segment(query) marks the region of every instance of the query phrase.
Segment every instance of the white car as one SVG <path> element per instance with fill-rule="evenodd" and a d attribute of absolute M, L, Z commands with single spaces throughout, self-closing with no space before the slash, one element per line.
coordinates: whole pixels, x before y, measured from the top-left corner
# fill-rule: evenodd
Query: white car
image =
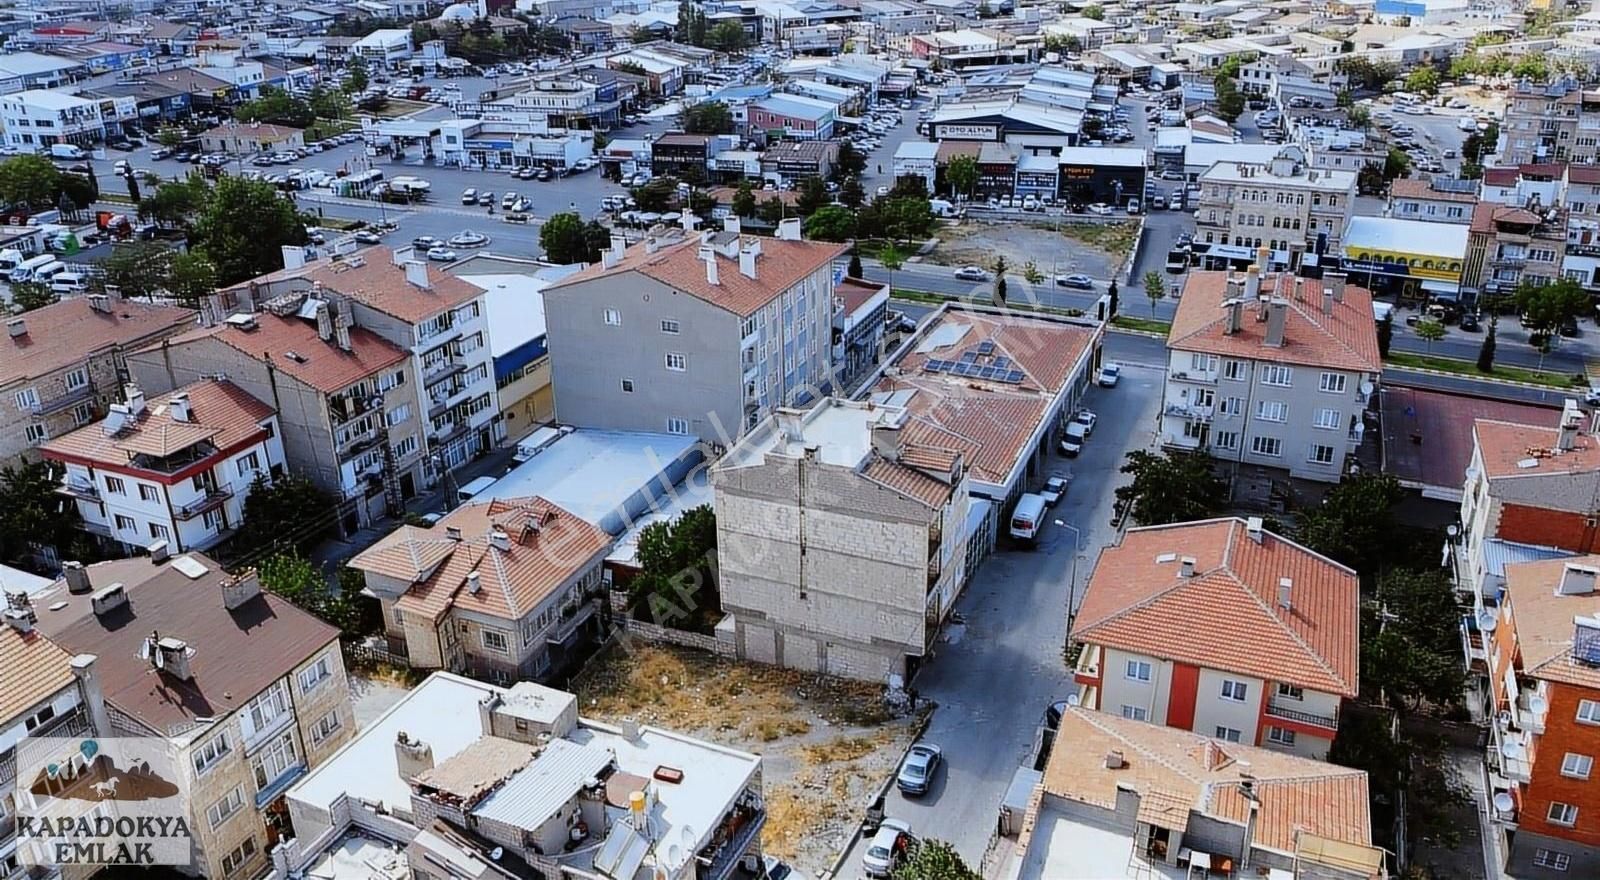
<path fill-rule="evenodd" d="M 1096 382 L 1100 387 L 1111 388 L 1115 387 L 1119 383 L 1121 367 L 1120 364 L 1112 363 L 1103 364 L 1097 376 Z"/>
<path fill-rule="evenodd" d="M 890 190 L 889 186 L 881 185 L 876 188 L 875 192 L 877 197 L 885 197 L 889 195 Z"/>
<path fill-rule="evenodd" d="M 1090 410 L 1080 410 L 1074 419 L 1075 423 L 1080 424 L 1084 426 L 1086 436 L 1091 435 L 1097 422 L 1097 414 Z"/>
<path fill-rule="evenodd" d="M 1093 214 L 1106 215 L 1114 213 L 1113 209 L 1109 205 L 1104 203 L 1097 202 L 1088 205 L 1088 212 Z"/>
<path fill-rule="evenodd" d="M 458 254 L 454 250 L 441 246 L 430 248 L 426 253 L 427 258 L 432 261 L 449 262 L 454 261 L 458 258 Z"/>
<path fill-rule="evenodd" d="M 1039 493 L 1045 501 L 1047 507 L 1054 507 L 1066 494 L 1070 485 L 1071 478 L 1065 474 L 1057 473 L 1049 476 Z"/>
<path fill-rule="evenodd" d="M 902 820 L 885 818 L 871 840 L 863 856 L 863 868 L 869 877 L 887 877 L 912 843 L 912 838 L 909 824 Z"/>
<path fill-rule="evenodd" d="M 978 281 L 984 281 L 988 279 L 988 273 L 980 267 L 974 266 L 967 266 L 957 269 L 954 273 L 954 277 L 961 280 Z"/>

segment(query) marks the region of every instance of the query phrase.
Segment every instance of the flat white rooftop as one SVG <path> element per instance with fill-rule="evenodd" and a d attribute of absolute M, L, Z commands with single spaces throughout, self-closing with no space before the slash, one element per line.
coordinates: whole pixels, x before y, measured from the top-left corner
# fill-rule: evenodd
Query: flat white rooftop
<path fill-rule="evenodd" d="M 323 852 L 302 874 L 308 880 L 404 880 L 411 875 L 403 848 L 353 829 L 340 841 Z"/>
<path fill-rule="evenodd" d="M 1151 863 L 1142 859 L 1137 863 L 1130 863 L 1134 840 L 1123 832 L 1070 817 L 1051 805 L 1048 798 L 1041 805 L 1031 840 L 1025 853 L 1017 880 L 1103 880 L 1107 878 L 1138 877 L 1156 880 L 1186 880 L 1187 871 L 1158 862 Z M 1140 872 L 1144 865 L 1149 865 L 1149 872 Z"/>
<path fill-rule="evenodd" d="M 871 449 L 871 425 L 893 410 L 884 407 L 828 398 L 797 419 L 796 433 L 786 433 L 779 419 L 769 419 L 744 438 L 727 456 L 725 467 L 740 467 L 758 464 L 770 453 L 799 458 L 809 449 L 815 448 L 818 459 L 824 463 L 845 467 L 856 467 Z"/>

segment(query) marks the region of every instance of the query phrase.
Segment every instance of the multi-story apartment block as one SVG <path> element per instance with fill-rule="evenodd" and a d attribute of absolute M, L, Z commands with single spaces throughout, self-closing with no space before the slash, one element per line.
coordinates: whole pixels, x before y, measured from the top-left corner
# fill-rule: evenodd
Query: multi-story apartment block
<path fill-rule="evenodd" d="M 1557 161 L 1568 161 L 1592 164 L 1600 152 L 1600 92 L 1585 91 L 1575 79 L 1565 78 L 1546 84 L 1523 81 L 1516 86 L 1510 97 L 1500 135 L 1500 163 L 1510 165 Z"/>
<path fill-rule="evenodd" d="M 271 407 L 282 430 L 280 441 L 289 470 L 303 475 L 341 500 L 342 518 L 364 525 L 423 489 L 426 483 L 424 425 L 417 397 L 417 379 L 410 353 L 365 329 L 349 326 L 342 314 L 332 314 L 326 304 L 311 303 L 304 318 L 296 311 L 308 303 L 303 301 L 282 315 L 269 311 L 233 317 L 217 325 L 198 329 L 128 356 L 129 366 L 140 386 L 148 391 L 167 391 L 219 376 Z"/>
<path fill-rule="evenodd" d="M 1593 876 L 1600 872 L 1600 793 L 1591 779 L 1600 744 L 1600 563 L 1600 555 L 1507 565 L 1503 595 L 1488 635 L 1484 671 L 1490 732 L 1487 756 L 1496 828 L 1504 834 L 1505 868 L 1509 876 Z"/>
<path fill-rule="evenodd" d="M 0 97 L 0 119 L 3 123 L 7 144 L 27 151 L 46 148 L 55 144 L 89 145 L 106 140 L 108 135 L 121 135 L 125 127 L 139 120 L 137 101 L 133 97 L 81 98 L 62 92 L 46 90 L 28 90 Z"/>
<path fill-rule="evenodd" d="M 1068 637 L 1083 647 L 1074 676 L 1080 687 L 1080 706 L 1191 731 L 1220 740 L 1280 749 L 1323 759 L 1336 733 L 1342 700 L 1358 694 L 1360 587 L 1354 571 L 1263 528 L 1261 519 L 1228 519 L 1130 529 L 1119 544 L 1102 550 Z"/>
<path fill-rule="evenodd" d="M 160 551 L 152 556 L 84 566 L 69 565 L 63 580 L 33 600 L 41 609 L 38 627 L 50 640 L 68 651 L 96 651 L 119 660 L 99 670 L 113 735 L 165 738 L 176 763 L 188 775 L 189 821 L 196 843 L 196 869 L 207 878 L 255 877 L 268 865 L 268 852 L 284 830 L 282 795 L 289 785 L 332 754 L 354 733 L 355 721 L 337 630 L 262 588 L 254 571 L 232 576 L 199 553 L 171 557 Z"/>
<path fill-rule="evenodd" d="M 1382 368 L 1371 307 L 1372 297 L 1368 290 L 1348 285 L 1342 273 L 1330 272 L 1321 279 L 1306 279 L 1283 274 L 1262 279 L 1253 265 L 1241 281 L 1224 272 L 1190 272 L 1168 338 L 1168 361 L 1163 410 L 1159 418 L 1161 443 L 1170 448 L 1202 450 L 1221 460 L 1288 470 L 1292 476 L 1328 482 L 1336 482 L 1364 436 L 1363 413 L 1373 395 Z"/>
<path fill-rule="evenodd" d="M 831 373 L 833 261 L 844 252 L 844 245 L 801 241 L 798 220 L 781 223 L 778 238 L 743 236 L 735 219 L 728 230 L 686 234 L 673 230 L 627 249 L 617 236 L 601 262 L 545 288 L 544 295 L 557 412 L 562 422 L 578 426 L 695 435 L 710 443 L 727 444 L 780 407 L 802 403 L 828 392 Z"/>
<path fill-rule="evenodd" d="M 1197 232 L 1205 241 L 1252 248 L 1269 247 L 1274 264 L 1293 268 L 1295 244 L 1313 253 L 1337 253 L 1355 200 L 1357 175 L 1352 171 L 1307 168 L 1304 154 L 1298 147 L 1284 147 L 1270 163 L 1219 162 L 1201 174 L 1199 206 L 1196 214 Z"/>
<path fill-rule="evenodd" d="M 424 426 L 431 473 L 436 480 L 442 469 L 453 470 L 504 439 L 482 288 L 435 268 L 410 246 L 392 249 L 376 248 L 305 264 L 301 256 L 286 251 L 286 269 L 219 292 L 265 308 L 275 299 L 281 304 L 312 301 L 325 304 L 336 322 L 341 314 L 350 325 L 364 329 L 410 354 L 411 370 L 418 382 L 409 386 L 416 402 L 416 417 Z M 277 311 L 294 313 L 286 304 Z"/>
<path fill-rule="evenodd" d="M 1470 224 L 1473 218 L 1474 208 L 1478 203 L 1476 181 L 1463 181 L 1463 188 L 1450 187 L 1451 182 L 1436 178 L 1432 181 L 1418 178 L 1401 178 L 1391 182 L 1385 216 L 1407 220 L 1423 220 L 1459 224 Z"/>
<path fill-rule="evenodd" d="M 0 668 L 5 686 L 0 688 L 0 877 L 4 880 L 40 880 L 40 872 L 29 872 L 18 852 L 16 780 L 18 773 L 18 745 L 24 738 L 111 735 L 101 690 L 97 657 L 93 654 L 71 656 L 34 630 L 39 609 L 32 605 L 27 592 L 6 595 L 6 608 L 0 630 Z"/>
<path fill-rule="evenodd" d="M 739 656 L 787 667 L 876 681 L 911 673 L 932 648 L 932 640 L 966 581 L 968 478 L 964 457 L 939 430 L 900 407 L 827 399 L 805 412 L 783 409 L 743 438 L 712 471 L 718 532 L 719 588 L 724 610 L 732 615 Z"/>
<path fill-rule="evenodd" d="M 364 574 L 367 589 L 380 601 L 391 651 L 405 655 L 414 668 L 463 672 L 508 683 L 561 670 L 585 642 L 599 634 L 602 562 L 613 544 L 610 535 L 574 514 L 538 497 L 469 504 L 456 509 L 431 527 L 403 526 L 352 559 L 350 565 Z"/>
<path fill-rule="evenodd" d="M 106 419 L 47 442 L 41 451 L 46 459 L 64 464 L 65 470 L 58 492 L 75 501 L 83 528 L 91 534 L 120 543 L 128 553 L 163 540 L 171 553 L 206 548 L 235 531 L 242 523 L 244 505 L 258 477 L 269 482 L 284 472 L 285 461 L 281 431 L 272 409 L 227 380 L 201 380 L 150 402 L 136 385 L 128 385 L 125 403 L 113 404 Z"/>
<path fill-rule="evenodd" d="M 1469 230 L 1467 257 L 1462 282 L 1465 287 L 1488 293 L 1510 293 L 1523 283 L 1543 286 L 1561 277 L 1568 237 L 1567 210 L 1559 207 L 1544 207 L 1534 200 L 1525 207 L 1480 203 L 1473 210 Z"/>
<path fill-rule="evenodd" d="M 124 353 L 181 332 L 194 322 L 195 311 L 123 300 L 99 294 L 73 298 L 6 320 L 7 336 L 0 340 L 0 461 L 12 461 L 48 439 L 94 421 L 105 413 L 105 406 L 119 397 L 127 375 Z"/>

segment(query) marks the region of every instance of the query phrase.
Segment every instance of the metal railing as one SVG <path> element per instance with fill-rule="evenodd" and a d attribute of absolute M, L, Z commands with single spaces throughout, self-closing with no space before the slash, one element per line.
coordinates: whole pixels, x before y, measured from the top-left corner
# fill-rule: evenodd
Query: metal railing
<path fill-rule="evenodd" d="M 219 507 L 235 494 L 231 483 L 224 483 L 217 486 L 209 486 L 201 497 L 184 505 L 177 507 L 174 512 L 177 519 L 188 520 Z"/>
<path fill-rule="evenodd" d="M 1320 727 L 1333 731 L 1338 729 L 1337 709 L 1334 715 L 1321 715 L 1289 707 L 1275 697 L 1268 700 L 1266 716 L 1285 719 Z"/>

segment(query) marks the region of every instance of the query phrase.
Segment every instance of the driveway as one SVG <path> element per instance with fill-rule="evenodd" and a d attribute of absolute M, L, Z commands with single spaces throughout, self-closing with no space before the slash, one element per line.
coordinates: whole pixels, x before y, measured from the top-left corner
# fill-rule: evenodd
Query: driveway
<path fill-rule="evenodd" d="M 886 815 L 909 820 L 915 835 L 951 841 L 971 867 L 979 866 L 997 824 L 999 804 L 1017 767 L 1027 760 L 1045 707 L 1073 690 L 1063 659 L 1069 596 L 1075 603 L 1100 548 L 1116 537 L 1109 525 L 1114 488 L 1125 479 L 1117 472 L 1128 450 L 1151 444 L 1162 377 L 1157 368 L 1127 364 L 1119 388 L 1091 390 L 1085 404 L 1099 414 L 1099 425 L 1078 459 L 1052 458 L 1044 471 L 1069 471 L 1076 477 L 1067 496 L 1050 514 L 1081 530 L 1084 548 L 1077 564 L 1078 585 L 1070 583 L 1075 553 L 1073 533 L 1052 524 L 1046 525 L 1036 550 L 1010 549 L 1007 538 L 975 575 L 955 609 L 966 623 L 949 622 L 934 655 L 914 683 L 921 697 L 938 703 L 925 739 L 943 747 L 946 765 L 929 795 L 911 801 L 893 790 L 886 799 Z M 860 878 L 863 841 L 858 837 L 844 859 L 839 877 Z"/>

